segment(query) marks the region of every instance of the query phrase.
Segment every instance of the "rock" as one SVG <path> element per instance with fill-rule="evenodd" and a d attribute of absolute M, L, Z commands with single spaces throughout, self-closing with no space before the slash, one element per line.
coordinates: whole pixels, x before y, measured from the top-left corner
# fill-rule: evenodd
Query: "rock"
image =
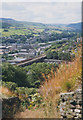
<path fill-rule="evenodd" d="M 82 109 L 82 106 L 78 105 L 76 105 L 77 110 L 78 109 Z"/>
<path fill-rule="evenodd" d="M 82 105 L 82 101 L 80 99 L 79 104 L 80 105 Z"/>
<path fill-rule="evenodd" d="M 78 89 L 74 92 L 77 93 L 82 93 L 82 89 Z"/>
<path fill-rule="evenodd" d="M 74 106 L 77 104 L 75 100 L 74 101 L 70 101 L 70 105 L 71 104 Z"/>
<path fill-rule="evenodd" d="M 82 118 L 82 114 L 80 114 L 79 113 L 78 118 Z"/>
<path fill-rule="evenodd" d="M 77 115 L 76 117 L 73 118 L 78 119 Z"/>
<path fill-rule="evenodd" d="M 81 106 L 82 105 L 82 101 L 80 100 L 79 100 L 76 102 L 78 103 L 76 104 Z"/>
<path fill-rule="evenodd" d="M 62 118 L 76 118 L 81 119 L 82 117 L 81 112 L 82 114 L 82 89 L 79 89 L 73 92 L 65 93 L 61 93 L 60 102 L 60 108 L 59 106 L 60 110 L 60 111 Z"/>
<path fill-rule="evenodd" d="M 73 118 L 73 115 L 68 114 L 67 117 L 68 118 Z"/>
<path fill-rule="evenodd" d="M 76 116 L 76 113 L 75 112 L 71 112 L 73 113 L 69 113 L 74 117 Z"/>
<path fill-rule="evenodd" d="M 68 109 L 68 114 L 73 115 L 71 116 L 75 116 L 75 113 L 71 108 L 70 111 Z"/>
<path fill-rule="evenodd" d="M 78 109 L 73 110 L 77 113 L 80 113 L 82 111 Z"/>
<path fill-rule="evenodd" d="M 75 109 L 77 107 L 73 105 L 70 105 L 71 110 L 72 109 Z"/>

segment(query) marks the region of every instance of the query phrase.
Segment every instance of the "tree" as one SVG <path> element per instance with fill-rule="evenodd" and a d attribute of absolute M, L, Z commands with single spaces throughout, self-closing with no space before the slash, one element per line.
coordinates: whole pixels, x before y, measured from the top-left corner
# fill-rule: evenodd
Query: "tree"
<path fill-rule="evenodd" d="M 28 66 L 25 67 L 26 72 L 27 70 L 28 75 L 27 76 L 27 80 L 29 83 L 30 87 L 34 87 L 38 88 L 42 82 L 43 81 L 45 80 L 43 76 L 43 73 L 46 77 L 51 71 L 52 66 L 56 71 L 57 64 L 56 66 L 56 64 L 52 65 L 54 64 L 40 63 L 33 63 L 32 65 Z"/>
<path fill-rule="evenodd" d="M 54 51 L 52 54 L 53 54 L 53 59 L 58 59 L 58 53 Z"/>
<path fill-rule="evenodd" d="M 51 51 L 47 51 L 46 55 L 47 57 L 47 59 L 52 59 L 53 57 L 52 52 Z"/>
<path fill-rule="evenodd" d="M 70 61 L 71 60 L 71 56 L 69 52 L 66 53 L 65 51 L 65 53 L 61 52 L 59 52 L 58 57 L 60 60 L 65 60 Z"/>
<path fill-rule="evenodd" d="M 16 66 L 14 66 L 8 63 L 4 63 L 2 66 L 2 80 L 6 82 L 13 82 L 17 83 L 17 85 L 21 87 L 24 86 L 28 86 L 27 77 L 27 76 L 26 72 L 23 70 L 24 69 Z"/>

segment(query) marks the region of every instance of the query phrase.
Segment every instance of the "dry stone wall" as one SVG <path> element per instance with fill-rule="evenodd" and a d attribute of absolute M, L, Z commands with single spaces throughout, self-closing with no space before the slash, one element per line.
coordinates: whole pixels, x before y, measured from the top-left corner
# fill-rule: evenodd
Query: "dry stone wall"
<path fill-rule="evenodd" d="M 59 107 L 62 119 L 63 118 L 75 118 L 82 119 L 82 89 L 79 89 L 73 92 L 65 93 L 61 93 L 60 96 L 60 106 Z"/>
<path fill-rule="evenodd" d="M 2 101 L 2 118 L 12 118 L 15 113 L 18 112 L 20 106 L 20 102 L 21 102 L 18 97 L 9 97 L 11 98 L 6 99 L 8 98 L 3 98 Z"/>

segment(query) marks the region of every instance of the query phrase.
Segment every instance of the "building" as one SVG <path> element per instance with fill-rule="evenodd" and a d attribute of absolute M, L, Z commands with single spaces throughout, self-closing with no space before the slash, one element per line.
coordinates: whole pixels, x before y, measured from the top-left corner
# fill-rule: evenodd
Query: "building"
<path fill-rule="evenodd" d="M 10 60 L 6 61 L 12 64 L 20 63 L 21 62 L 27 59 L 25 58 L 17 58 L 13 60 Z"/>

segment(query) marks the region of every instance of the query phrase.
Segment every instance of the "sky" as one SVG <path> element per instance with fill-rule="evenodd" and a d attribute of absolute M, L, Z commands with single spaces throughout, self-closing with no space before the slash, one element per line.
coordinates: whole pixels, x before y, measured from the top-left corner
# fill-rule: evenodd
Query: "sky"
<path fill-rule="evenodd" d="M 82 2 L 82 0 L 2 0 L 0 1 L 7 2 Z"/>
<path fill-rule="evenodd" d="M 81 5 L 82 7 L 82 3 L 80 1 L 78 2 L 60 2 L 61 1 L 57 2 L 50 2 L 50 0 L 45 0 L 48 2 L 36 2 L 38 1 L 34 2 L 27 2 L 25 1 L 27 0 L 23 0 L 26 2 L 20 2 L 18 1 L 20 0 L 16 0 L 19 2 L 16 2 L 15 1 L 13 2 L 8 1 L 8 0 L 5 3 L 5 0 L 4 1 L 2 4 L 2 16 L 0 12 L 0 17 L 9 18 L 13 18 L 13 19 L 21 21 L 36 22 L 48 24 L 54 24 L 58 23 L 61 24 L 65 24 L 81 22 L 82 10 Z"/>

